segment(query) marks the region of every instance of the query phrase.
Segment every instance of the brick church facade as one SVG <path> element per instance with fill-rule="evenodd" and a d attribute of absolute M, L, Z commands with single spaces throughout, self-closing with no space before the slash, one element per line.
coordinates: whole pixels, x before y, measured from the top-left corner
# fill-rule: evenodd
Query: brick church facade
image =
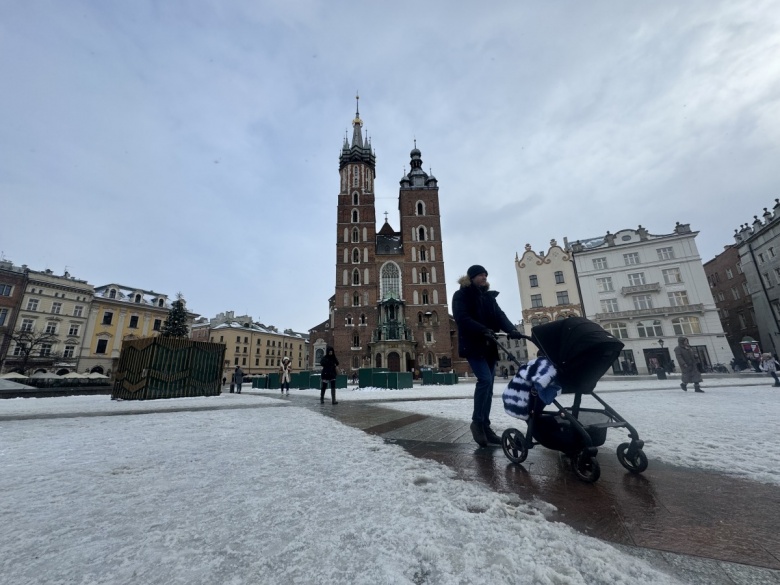
<path fill-rule="evenodd" d="M 438 185 L 435 177 L 424 172 L 420 150 L 415 147 L 410 154 L 410 171 L 401 178 L 398 201 L 399 229 L 395 230 L 386 218 L 383 227 L 377 233 L 374 185 L 376 173 L 376 157 L 368 139 L 364 138 L 358 110 L 353 121 L 353 134 L 351 143 L 345 138 L 339 160 L 340 185 L 337 208 L 335 280 L 335 293 L 329 300 L 329 318 L 310 330 L 310 363 L 316 369 L 327 345 L 333 346 L 342 370 L 350 375 L 363 367 L 383 367 L 391 371 L 414 372 L 427 365 L 448 372 L 457 361 L 457 341 L 454 323 L 448 310 L 441 228 Z"/>

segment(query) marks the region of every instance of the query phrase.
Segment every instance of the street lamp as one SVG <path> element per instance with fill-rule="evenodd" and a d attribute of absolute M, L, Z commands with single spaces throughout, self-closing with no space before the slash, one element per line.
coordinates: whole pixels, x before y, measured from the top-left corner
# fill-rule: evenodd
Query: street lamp
<path fill-rule="evenodd" d="M 664 344 L 664 340 L 663 339 L 659 339 L 658 342 L 661 348 L 663 349 Z"/>

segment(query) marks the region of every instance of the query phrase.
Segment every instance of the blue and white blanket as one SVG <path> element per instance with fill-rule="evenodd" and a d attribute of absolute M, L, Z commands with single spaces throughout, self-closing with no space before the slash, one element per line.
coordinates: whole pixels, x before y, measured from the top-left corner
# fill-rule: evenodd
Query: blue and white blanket
<path fill-rule="evenodd" d="M 543 356 L 530 361 L 522 367 L 510 382 L 502 395 L 505 413 L 513 417 L 527 420 L 529 416 L 529 401 L 532 389 L 536 391 L 539 397 L 545 405 L 550 405 L 562 389 L 556 382 L 557 371 L 551 361 Z"/>

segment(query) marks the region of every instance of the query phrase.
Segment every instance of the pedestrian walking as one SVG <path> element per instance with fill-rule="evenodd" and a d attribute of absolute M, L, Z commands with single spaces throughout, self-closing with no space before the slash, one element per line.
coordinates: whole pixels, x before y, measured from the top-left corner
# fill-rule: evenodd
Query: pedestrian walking
<path fill-rule="evenodd" d="M 241 393 L 242 385 L 243 381 L 244 373 L 239 366 L 236 366 L 232 376 L 232 381 L 235 385 L 236 393 Z"/>
<path fill-rule="evenodd" d="M 279 370 L 280 374 L 281 391 L 284 395 L 286 387 L 286 395 L 289 395 L 290 384 L 291 378 L 292 368 L 291 363 L 289 357 L 285 356 L 282 360 Z"/>
<path fill-rule="evenodd" d="M 335 355 L 334 347 L 328 346 L 325 354 L 319 363 L 322 367 L 321 378 L 321 397 L 320 401 L 323 405 L 326 390 L 329 383 L 331 387 L 331 397 L 333 406 L 339 403 L 336 400 L 336 381 L 339 362 Z"/>
<path fill-rule="evenodd" d="M 510 339 L 522 339 L 522 335 L 512 324 L 500 308 L 496 300 L 498 292 L 489 290 L 488 273 L 482 265 L 473 265 L 468 269 L 467 274 L 459 279 L 460 288 L 453 295 L 452 308 L 458 331 L 458 349 L 460 357 L 466 358 L 477 380 L 474 392 L 474 402 L 472 420 L 470 427 L 474 441 L 482 447 L 492 444 L 501 444 L 501 439 L 490 427 L 490 413 L 492 404 L 495 370 L 498 359 L 497 338 L 496 332 L 505 331 Z"/>
<path fill-rule="evenodd" d="M 761 370 L 770 374 L 773 378 L 775 382 L 774 387 L 780 387 L 780 380 L 777 373 L 778 369 L 780 369 L 780 364 L 771 353 L 763 353 L 761 356 L 761 360 L 759 366 Z"/>
<path fill-rule="evenodd" d="M 678 363 L 679 363 L 682 376 L 682 381 L 680 385 L 683 391 L 687 391 L 687 383 L 693 383 L 695 392 L 703 393 L 704 391 L 699 387 L 702 380 L 701 374 L 698 366 L 696 356 L 693 350 L 690 346 L 688 338 L 682 336 L 678 338 L 678 345 L 674 351 Z"/>

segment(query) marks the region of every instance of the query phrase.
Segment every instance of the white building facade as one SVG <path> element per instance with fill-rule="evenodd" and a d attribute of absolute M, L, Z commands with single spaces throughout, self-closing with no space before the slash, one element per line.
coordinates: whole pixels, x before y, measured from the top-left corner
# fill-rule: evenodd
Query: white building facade
<path fill-rule="evenodd" d="M 625 344 L 624 351 L 613 367 L 613 373 L 654 373 L 660 368 L 671 371 L 674 364 L 674 350 L 680 336 L 688 337 L 704 372 L 716 363 L 728 364 L 732 357 L 695 242 L 696 232 L 692 232 L 689 225 L 677 223 L 673 234 L 653 235 L 644 228 L 622 230 L 617 233 L 575 242 L 571 246 L 585 316 L 598 323 Z"/>
<path fill-rule="evenodd" d="M 577 284 L 576 274 L 570 250 L 561 248 L 553 238 L 547 252 L 535 253 L 527 243 L 523 255 L 515 258 L 515 265 L 521 302 L 524 334 L 530 335 L 533 326 L 572 316 L 581 316 L 582 310 Z"/>

